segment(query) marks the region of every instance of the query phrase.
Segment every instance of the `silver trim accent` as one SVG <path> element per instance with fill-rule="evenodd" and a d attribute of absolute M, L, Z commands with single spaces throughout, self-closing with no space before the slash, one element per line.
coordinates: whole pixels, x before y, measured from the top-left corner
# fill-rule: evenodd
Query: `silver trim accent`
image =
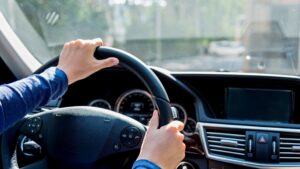
<path fill-rule="evenodd" d="M 246 150 L 243 148 L 229 147 L 225 146 L 215 145 L 210 145 L 209 147 L 222 149 L 226 150 L 225 149 L 229 150 L 238 151 L 244 152 Z"/>
<path fill-rule="evenodd" d="M 20 144 L 20 149 L 21 151 L 25 156 L 32 157 L 34 156 L 34 154 L 26 153 L 24 151 L 24 145 L 25 141 L 27 138 L 28 137 L 24 136 L 21 141 Z M 31 141 L 33 141 L 32 139 Z M 41 155 L 41 152 L 40 153 Z"/>
<path fill-rule="evenodd" d="M 276 149 L 277 145 L 276 147 L 276 141 L 273 141 L 272 144 L 272 150 L 273 154 L 276 154 Z"/>
<path fill-rule="evenodd" d="M 239 141 L 242 142 L 245 142 L 245 140 L 241 139 L 232 138 L 224 137 L 219 136 L 221 137 L 217 136 L 212 136 L 208 135 L 207 138 L 212 139 L 221 139 L 221 141 L 224 140 L 231 141 L 235 141 L 237 145 L 238 140 Z"/>
<path fill-rule="evenodd" d="M 238 145 L 238 141 L 226 139 L 221 139 L 220 144 L 221 142 L 221 145 L 229 146 L 233 147 L 237 147 Z"/>
<path fill-rule="evenodd" d="M 178 117 L 178 111 L 176 107 L 172 106 L 171 108 L 173 119 L 179 118 Z"/>
<path fill-rule="evenodd" d="M 249 138 L 249 143 L 248 148 L 250 153 L 252 153 L 252 141 L 254 140 L 250 139 Z"/>
<path fill-rule="evenodd" d="M 98 102 L 101 102 L 105 104 L 106 104 L 110 111 L 111 109 L 112 111 L 112 106 L 111 105 L 107 100 L 101 99 L 96 99 L 92 101 L 87 105 L 91 106 L 96 107 L 92 105 L 96 103 Z"/>
<path fill-rule="evenodd" d="M 280 141 L 299 141 L 300 143 L 300 139 L 294 138 L 280 138 Z"/>
<path fill-rule="evenodd" d="M 300 162 L 281 162 L 277 164 L 263 163 L 253 162 L 242 159 L 231 157 L 213 154 L 212 154 L 208 151 L 208 147 L 206 137 L 206 132 L 205 128 L 207 127 L 222 128 L 233 129 L 252 130 L 265 131 L 278 132 L 295 133 L 299 133 L 300 135 L 300 130 L 298 129 L 287 128 L 269 127 L 250 126 L 248 125 L 236 125 L 226 124 L 210 123 L 198 122 L 197 125 L 197 131 L 199 131 L 200 140 L 201 140 L 204 151 L 207 158 L 210 159 L 222 162 L 230 163 L 232 164 L 256 168 L 267 169 L 299 169 L 300 167 Z M 284 159 L 286 158 L 289 159 L 300 159 L 300 157 L 293 157 L 291 158 L 287 157 L 286 157 L 280 159 Z"/>
<path fill-rule="evenodd" d="M 246 154 L 242 153 L 241 153 L 229 151 L 216 149 L 210 149 L 210 151 L 223 153 L 236 155 L 243 156 Z"/>
<path fill-rule="evenodd" d="M 210 143 L 214 143 L 221 144 L 220 141 L 210 140 L 207 141 Z M 238 146 L 243 147 L 246 145 L 244 144 L 242 144 L 238 143 L 237 146 L 240 147 Z"/>
<path fill-rule="evenodd" d="M 187 113 L 183 106 L 179 105 L 181 104 L 175 103 L 171 103 L 171 107 L 172 106 L 178 109 L 182 109 L 181 110 L 184 114 L 184 121 L 183 122 L 185 126 L 187 119 Z"/>
<path fill-rule="evenodd" d="M 290 150 L 294 152 L 300 152 L 300 146 L 292 146 L 292 148 Z"/>
<path fill-rule="evenodd" d="M 215 135 L 228 136 L 237 137 L 241 138 L 245 138 L 245 135 L 237 134 L 226 133 L 214 132 L 206 132 L 206 133 L 211 135 L 211 134 Z"/>

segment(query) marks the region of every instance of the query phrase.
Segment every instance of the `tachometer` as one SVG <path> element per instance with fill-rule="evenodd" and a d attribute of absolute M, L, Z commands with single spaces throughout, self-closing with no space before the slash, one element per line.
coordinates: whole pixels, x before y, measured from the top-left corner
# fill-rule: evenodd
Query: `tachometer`
<path fill-rule="evenodd" d="M 151 117 L 155 107 L 154 102 L 151 95 L 147 92 L 143 90 L 137 89 L 126 92 L 119 97 L 116 103 L 116 105 L 115 110 L 118 112 L 126 115 L 137 120 L 143 124 L 147 125 Z"/>
<path fill-rule="evenodd" d="M 112 107 L 111 106 L 109 102 L 103 99 L 98 99 L 91 101 L 89 104 L 89 106 L 97 107 L 111 110 Z"/>

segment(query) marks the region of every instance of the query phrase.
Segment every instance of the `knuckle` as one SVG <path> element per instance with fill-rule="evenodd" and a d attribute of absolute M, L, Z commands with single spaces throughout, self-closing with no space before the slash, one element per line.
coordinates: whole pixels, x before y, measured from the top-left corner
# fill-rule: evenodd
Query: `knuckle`
<path fill-rule="evenodd" d="M 79 47 L 79 48 L 83 47 L 84 43 L 82 39 L 78 39 L 74 41 L 74 46 Z"/>
<path fill-rule="evenodd" d="M 177 132 L 177 128 L 174 126 L 171 125 L 166 128 L 166 129 L 169 133 L 173 133 Z"/>
<path fill-rule="evenodd" d="M 66 42 L 68 43 L 65 43 L 63 47 L 66 48 L 68 48 L 69 47 L 71 42 Z"/>

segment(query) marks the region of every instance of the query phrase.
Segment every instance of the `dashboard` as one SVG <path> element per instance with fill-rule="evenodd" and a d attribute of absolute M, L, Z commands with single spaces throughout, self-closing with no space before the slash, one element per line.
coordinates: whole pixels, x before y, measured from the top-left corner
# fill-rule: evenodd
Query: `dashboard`
<path fill-rule="evenodd" d="M 170 72 L 157 68 L 152 68 L 163 84 L 168 94 L 173 107 L 177 110 L 177 119 L 185 124 L 184 132 L 187 149 L 186 157 L 180 168 L 213 169 L 258 168 L 299 168 L 300 154 L 300 107 L 299 101 L 300 95 L 300 78 L 295 76 L 287 76 L 256 74 L 223 73 L 187 72 Z M 142 82 L 134 75 L 120 67 L 115 67 L 98 72 L 86 79 L 71 85 L 60 103 L 60 107 L 87 105 L 109 109 L 121 113 L 147 125 L 156 106 L 150 93 Z"/>

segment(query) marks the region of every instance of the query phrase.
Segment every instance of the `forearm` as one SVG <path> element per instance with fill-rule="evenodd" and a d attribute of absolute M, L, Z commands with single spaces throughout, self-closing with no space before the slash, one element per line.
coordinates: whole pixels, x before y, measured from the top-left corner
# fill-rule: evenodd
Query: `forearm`
<path fill-rule="evenodd" d="M 152 162 L 147 160 L 137 160 L 133 165 L 132 169 L 161 169 L 161 168 Z"/>
<path fill-rule="evenodd" d="M 13 83 L 4 85 L 0 87 L 0 132 L 1 132 L 9 127 L 17 121 L 24 117 L 27 113 L 31 112 L 36 108 L 44 105 L 50 100 L 56 99 L 60 97 L 64 94 L 67 89 L 68 80 L 64 72 L 56 68 L 49 68 L 44 72 L 38 75 L 33 75 L 27 78 L 17 81 Z"/>

